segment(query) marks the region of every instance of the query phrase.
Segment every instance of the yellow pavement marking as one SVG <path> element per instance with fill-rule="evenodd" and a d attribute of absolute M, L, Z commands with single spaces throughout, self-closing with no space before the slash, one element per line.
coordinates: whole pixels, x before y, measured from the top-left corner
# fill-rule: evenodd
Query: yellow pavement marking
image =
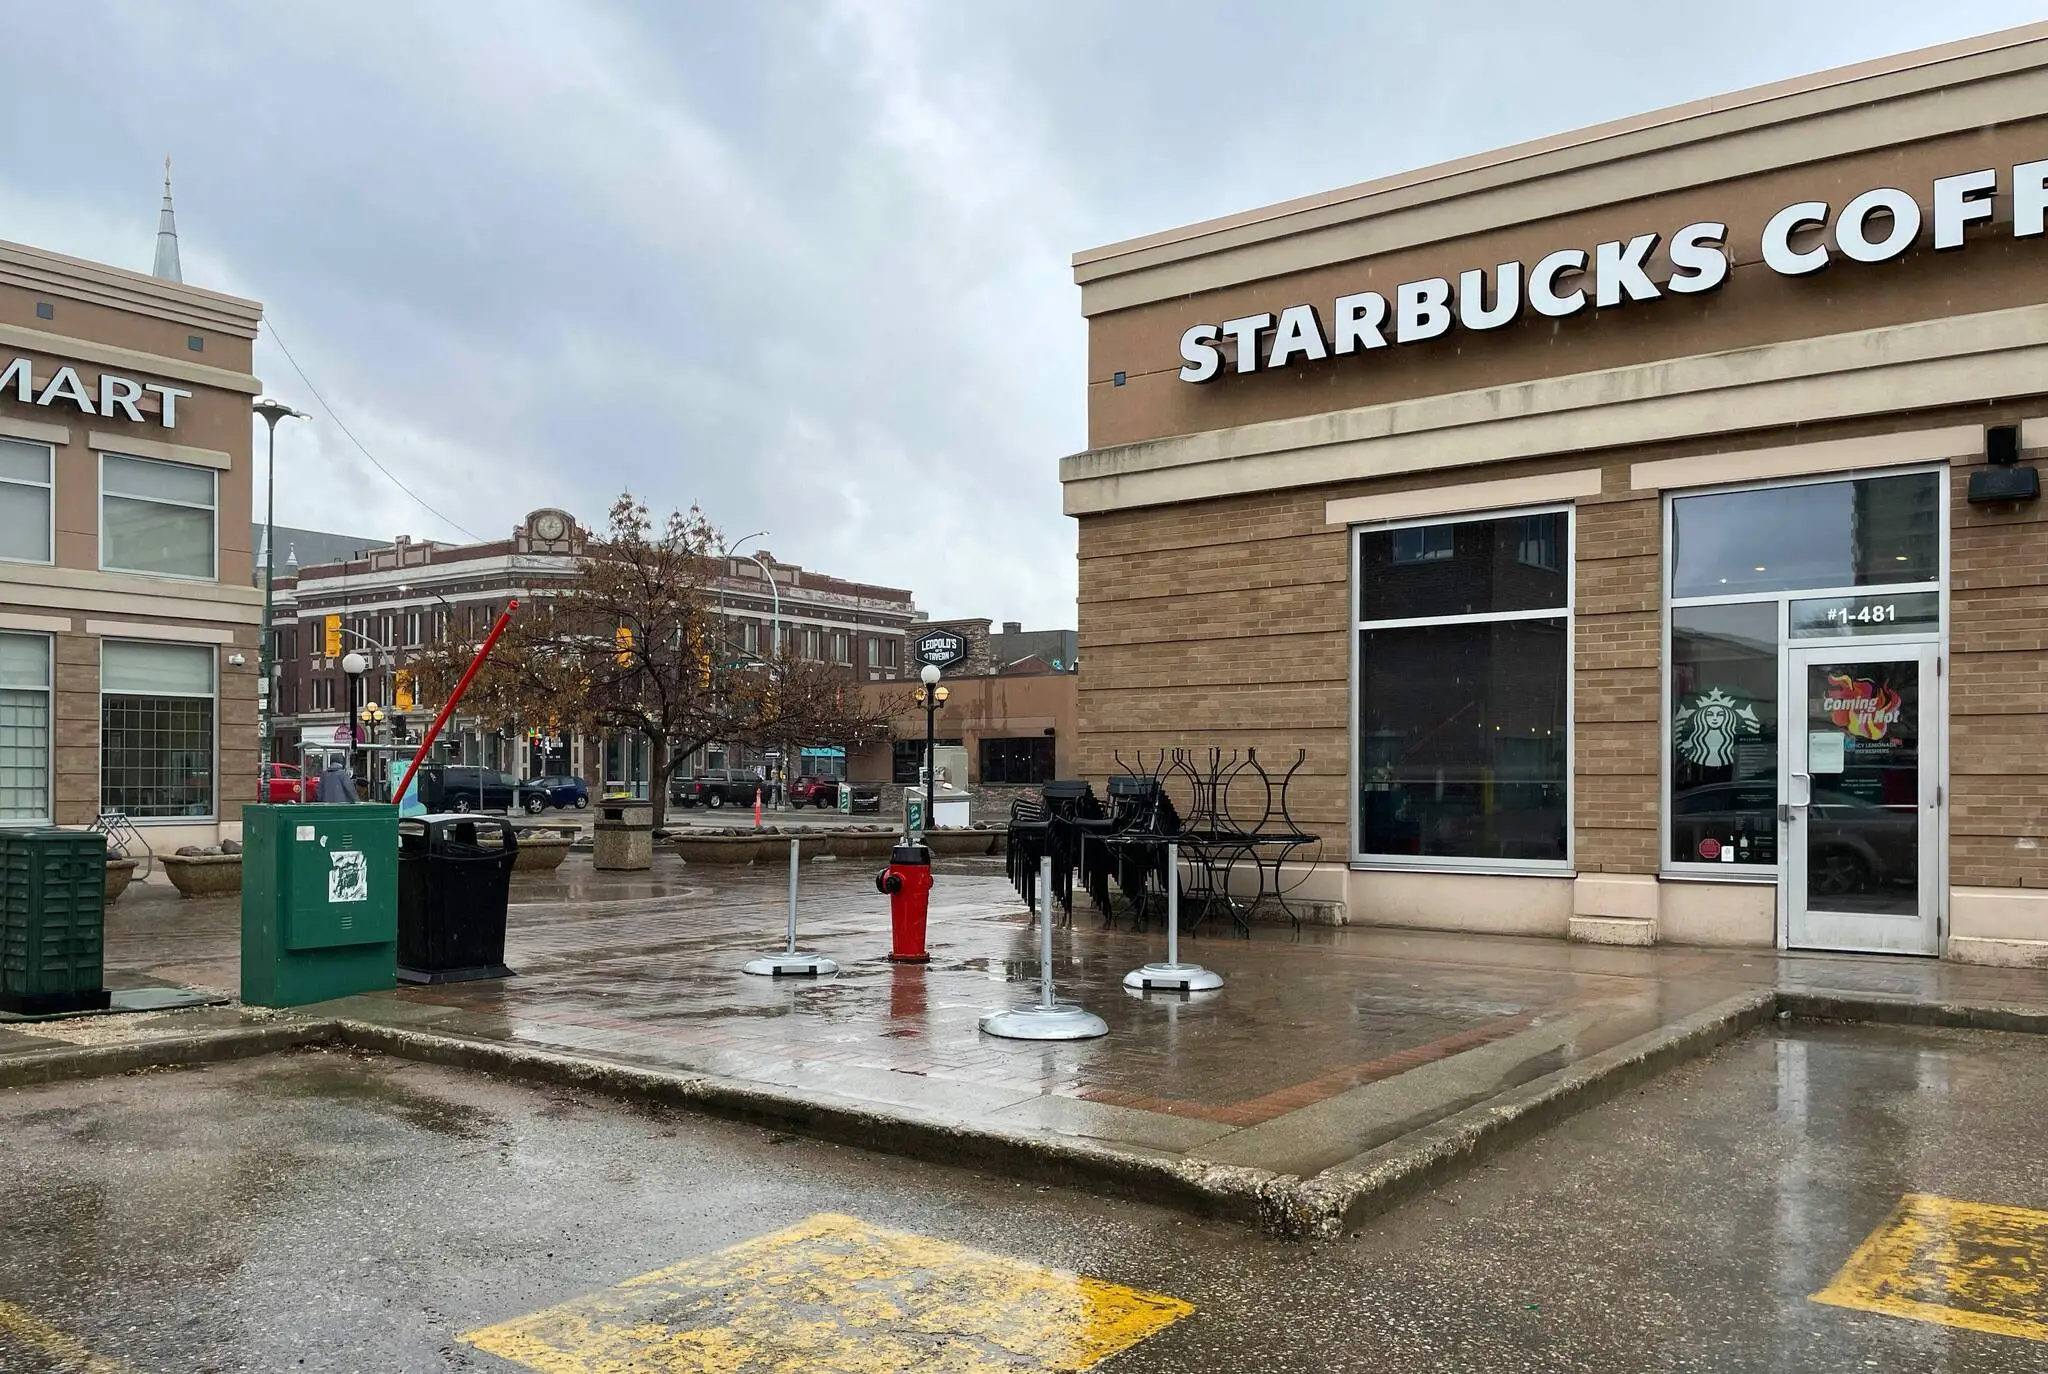
<path fill-rule="evenodd" d="M 1907 1193 L 1885 1221 L 1860 1246 L 1826 1288 L 1812 1296 L 1812 1301 L 2003 1335 L 2048 1342 L 2048 1212 Z"/>
<path fill-rule="evenodd" d="M 65 1374 L 132 1374 L 127 1365 L 96 1354 L 77 1338 L 51 1325 L 23 1307 L 0 1300 L 0 1337 L 10 1338 L 52 1361 Z"/>
<path fill-rule="evenodd" d="M 704 1374 L 876 1374 L 880 1371 L 941 1371 L 945 1374 L 995 1374 L 999 1371 L 1080 1371 L 1156 1333 L 1195 1310 L 1186 1302 L 876 1226 L 848 1216 L 821 1213 L 792 1227 L 656 1271 L 534 1314 L 466 1333 L 462 1339 L 488 1352 L 550 1374 L 623 1374 L 627 1371 L 700 1372 Z"/>

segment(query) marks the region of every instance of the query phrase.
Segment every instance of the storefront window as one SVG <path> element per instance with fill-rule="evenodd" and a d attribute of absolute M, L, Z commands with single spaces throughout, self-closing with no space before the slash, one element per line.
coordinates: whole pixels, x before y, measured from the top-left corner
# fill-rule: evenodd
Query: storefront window
<path fill-rule="evenodd" d="M 1539 515 L 1440 523 L 1422 540 L 1406 529 L 1360 531 L 1357 758 L 1359 783 L 1358 847 L 1361 858 L 1433 863 L 1563 864 L 1568 856 L 1569 690 L 1569 514 L 1550 511 Z M 1441 549 L 1444 556 L 1411 557 Z"/>
<path fill-rule="evenodd" d="M 1674 496 L 1669 503 L 1668 695 L 1665 704 L 1664 866 L 1699 876 L 1760 876 L 1777 873 L 1784 752 L 1805 747 L 1795 695 L 1790 740 L 1780 739 L 1780 712 L 1787 643 L 1937 635 L 1942 625 L 1941 563 L 1946 491 L 1944 473 L 1927 471 Z"/>
<path fill-rule="evenodd" d="M 204 817 L 214 815 L 215 749 L 214 651 L 211 647 L 110 640 L 102 642 L 102 807 L 139 818 Z"/>
<path fill-rule="evenodd" d="M 1043 736 L 1016 738 L 983 738 L 980 742 L 980 781 L 985 784 L 1041 784 L 1054 779 L 1054 739 Z"/>
<path fill-rule="evenodd" d="M 51 642 L 47 636 L 0 633 L 0 822 L 46 819 L 49 815 L 51 722 Z"/>
<path fill-rule="evenodd" d="M 1676 599 L 1881 584 L 1931 582 L 1938 580 L 1943 490 L 1941 473 L 1926 472 L 1887 477 L 1796 485 L 1683 497 L 1672 501 L 1672 597 Z"/>
<path fill-rule="evenodd" d="M 1671 618 L 1669 776 L 1671 780 L 1669 858 L 1671 862 L 1775 866 L 1778 788 L 1778 606 L 1774 601 L 1675 608 Z"/>

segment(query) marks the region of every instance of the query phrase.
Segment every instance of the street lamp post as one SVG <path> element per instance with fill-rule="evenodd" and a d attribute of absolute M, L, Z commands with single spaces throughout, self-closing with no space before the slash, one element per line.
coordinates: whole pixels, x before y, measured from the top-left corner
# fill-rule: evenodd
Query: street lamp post
<path fill-rule="evenodd" d="M 348 680 L 349 694 L 349 715 L 348 748 L 349 770 L 353 775 L 359 725 L 358 706 L 359 693 L 363 676 L 369 667 L 369 660 L 359 651 L 351 650 L 341 659 L 341 667 Z"/>
<path fill-rule="evenodd" d="M 267 488 L 265 534 L 264 601 L 260 657 L 262 684 L 259 754 L 258 802 L 267 801 L 272 759 L 272 721 L 275 709 L 275 631 L 273 622 L 275 455 L 275 436 L 278 423 L 285 418 L 309 418 L 302 413 L 272 398 L 263 398 L 254 403 L 252 410 L 266 421 L 268 430 Z"/>
<path fill-rule="evenodd" d="M 936 768 L 935 763 L 935 712 L 944 705 L 949 695 L 948 689 L 940 685 L 941 671 L 937 666 L 927 663 L 920 673 L 921 686 L 914 691 L 914 699 L 923 705 L 927 718 L 925 761 L 926 795 L 922 829 L 927 832 L 933 827 L 934 819 Z"/>
<path fill-rule="evenodd" d="M 762 657 L 773 672 L 772 665 L 780 647 L 780 633 L 779 591 L 770 566 L 758 553 L 744 555 L 760 568 L 771 594 L 771 632 L 768 653 Z M 737 554 L 740 545 L 753 539 L 768 537 L 769 531 L 763 530 L 742 537 L 726 548 L 728 557 Z M 785 776 L 787 776 L 788 762 L 786 758 L 781 761 Z M 786 798 L 786 791 L 777 795 Z"/>

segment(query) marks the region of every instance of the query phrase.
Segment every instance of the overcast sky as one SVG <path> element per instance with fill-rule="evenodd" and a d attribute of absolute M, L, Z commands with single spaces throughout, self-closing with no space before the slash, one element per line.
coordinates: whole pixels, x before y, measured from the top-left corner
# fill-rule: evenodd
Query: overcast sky
<path fill-rule="evenodd" d="M 341 422 L 447 519 L 426 512 L 363 461 L 267 337 L 256 368 L 270 390 L 318 417 L 280 435 L 280 522 L 364 535 L 499 538 L 530 508 L 558 504 L 595 523 L 626 487 L 658 508 L 701 503 L 732 537 L 766 527 L 776 556 L 836 574 L 909 587 L 933 614 L 1073 625 L 1073 524 L 1061 515 L 1056 460 L 1084 445 L 1084 331 L 1068 261 L 1075 250 L 1628 114 L 2040 18 L 2039 0 L 1868 0 L 1853 7 L 1728 0 L 1713 4 L 1148 0 L 578 0 L 67 3 L 6 3 L 0 96 L 0 237 L 148 271 L 164 154 L 173 156 L 186 281 L 255 298 Z"/>

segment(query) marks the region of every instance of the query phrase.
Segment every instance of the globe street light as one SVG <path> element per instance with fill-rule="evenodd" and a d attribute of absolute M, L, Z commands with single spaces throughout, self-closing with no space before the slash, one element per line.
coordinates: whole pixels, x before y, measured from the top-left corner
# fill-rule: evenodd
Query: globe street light
<path fill-rule="evenodd" d="M 261 728 L 259 759 L 258 802 L 267 801 L 272 759 L 272 720 L 274 712 L 275 632 L 273 622 L 274 545 L 275 439 L 277 425 L 283 418 L 310 418 L 273 398 L 261 398 L 253 404 L 252 410 L 266 421 L 268 429 L 267 491 L 265 534 L 264 599 L 261 646 L 262 693 L 260 702 Z"/>
<path fill-rule="evenodd" d="M 922 829 L 928 831 L 933 827 L 934 819 L 936 769 L 935 764 L 935 712 L 944 705 L 949 695 L 948 689 L 940 685 L 941 671 L 936 665 L 927 663 L 918 674 L 923 685 L 913 691 L 914 700 L 923 705 L 927 716 L 926 749 L 926 799 Z"/>
<path fill-rule="evenodd" d="M 349 713 L 348 748 L 349 770 L 353 775 L 358 729 L 358 698 L 362 678 L 369 666 L 368 658 L 359 651 L 351 650 L 342 657 L 341 669 L 348 678 Z"/>

